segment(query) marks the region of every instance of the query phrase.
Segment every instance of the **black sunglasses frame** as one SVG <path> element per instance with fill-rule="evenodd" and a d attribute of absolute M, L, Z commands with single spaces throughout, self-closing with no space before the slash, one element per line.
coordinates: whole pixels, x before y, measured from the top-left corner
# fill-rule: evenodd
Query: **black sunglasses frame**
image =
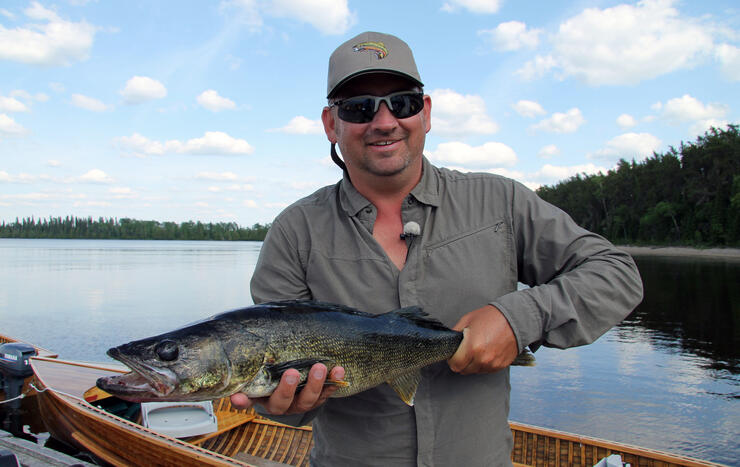
<path fill-rule="evenodd" d="M 339 100 L 330 104 L 330 108 L 336 106 L 338 109 L 338 115 L 341 120 L 353 123 L 367 123 L 372 121 L 380 106 L 380 102 L 385 102 L 388 108 L 394 117 L 399 119 L 403 119 L 411 117 L 417 114 L 423 109 L 424 105 L 423 92 L 415 91 L 402 91 L 389 94 L 385 96 L 361 95 Z M 354 107 L 361 107 L 353 109 L 346 107 L 348 104 Z M 368 103 L 372 102 L 372 109 Z"/>

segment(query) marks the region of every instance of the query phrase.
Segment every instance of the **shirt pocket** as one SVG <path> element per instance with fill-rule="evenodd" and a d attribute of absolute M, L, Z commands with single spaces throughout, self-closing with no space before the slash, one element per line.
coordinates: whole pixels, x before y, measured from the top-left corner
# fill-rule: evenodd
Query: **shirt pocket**
<path fill-rule="evenodd" d="M 516 289 L 517 280 L 516 265 L 511 226 L 503 219 L 498 219 L 487 225 L 475 227 L 455 233 L 439 241 L 427 244 L 423 249 L 423 292 L 421 296 L 431 312 L 448 325 L 454 324 L 463 314 L 483 306 L 501 296 Z"/>

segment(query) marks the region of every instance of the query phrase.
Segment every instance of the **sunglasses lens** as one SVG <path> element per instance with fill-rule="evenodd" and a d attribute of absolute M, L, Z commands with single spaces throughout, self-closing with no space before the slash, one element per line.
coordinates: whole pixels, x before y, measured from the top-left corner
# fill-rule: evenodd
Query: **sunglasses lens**
<path fill-rule="evenodd" d="M 371 97 L 354 97 L 356 98 L 345 99 L 338 104 L 338 115 L 343 120 L 352 123 L 366 123 L 372 121 L 374 114 L 374 99 Z"/>
<path fill-rule="evenodd" d="M 379 108 L 380 101 L 390 102 L 390 111 L 397 118 L 403 119 L 408 118 L 420 112 L 424 105 L 422 93 L 412 92 L 402 92 L 383 97 L 367 96 L 360 96 L 346 99 L 337 103 L 339 118 L 350 123 L 367 123 L 373 120 L 376 107 Z"/>
<path fill-rule="evenodd" d="M 421 94 L 417 93 L 404 93 L 406 94 L 401 94 L 390 97 L 391 107 L 391 111 L 394 116 L 401 119 L 408 118 L 420 112 L 423 107 L 423 98 Z"/>

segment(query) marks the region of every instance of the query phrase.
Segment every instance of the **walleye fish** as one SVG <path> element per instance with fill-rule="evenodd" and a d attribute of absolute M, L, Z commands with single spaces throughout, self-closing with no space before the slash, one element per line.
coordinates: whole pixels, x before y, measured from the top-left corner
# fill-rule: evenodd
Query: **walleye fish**
<path fill-rule="evenodd" d="M 376 315 L 339 305 L 314 301 L 293 300 L 265 303 L 223 313 L 170 332 L 128 343 L 109 349 L 107 355 L 131 367 L 132 373 L 97 379 L 97 386 L 108 393 L 130 401 L 201 401 L 224 397 L 242 391 L 252 398 L 270 395 L 278 384 L 284 371 L 293 367 L 301 373 L 301 382 L 306 380 L 310 368 L 317 362 L 324 363 L 330 371 L 335 365 L 345 367 L 345 378 L 341 381 L 327 380 L 327 384 L 339 386 L 332 397 L 349 396 L 387 382 L 407 404 L 412 405 L 421 376 L 420 369 L 432 363 L 448 359 L 454 354 L 463 337 L 462 333 L 449 329 L 417 307 L 410 307 Z M 530 354 L 519 357 L 515 364 L 532 364 L 534 358 Z"/>

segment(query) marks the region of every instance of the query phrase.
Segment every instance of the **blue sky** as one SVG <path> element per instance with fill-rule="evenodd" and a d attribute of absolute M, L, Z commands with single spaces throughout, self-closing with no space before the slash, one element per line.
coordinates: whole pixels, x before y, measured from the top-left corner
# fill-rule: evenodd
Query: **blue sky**
<path fill-rule="evenodd" d="M 328 57 L 337 45 L 367 29 L 396 34 L 412 46 L 426 91 L 432 98 L 432 126 L 424 152 L 436 165 L 504 174 L 535 188 L 578 174 L 612 169 L 620 158 L 639 160 L 696 138 L 708 127 L 740 122 L 740 9 L 734 1 L 577 1 L 449 0 L 359 2 L 354 0 L 90 1 L 81 0 L 27 1 L 4 0 L 0 5 L 0 220 L 11 221 L 17 217 L 82 216 L 213 222 L 234 221 L 244 226 L 268 222 L 291 202 L 339 179 L 341 171 L 329 161 L 329 146 L 319 121 L 325 100 Z"/>

